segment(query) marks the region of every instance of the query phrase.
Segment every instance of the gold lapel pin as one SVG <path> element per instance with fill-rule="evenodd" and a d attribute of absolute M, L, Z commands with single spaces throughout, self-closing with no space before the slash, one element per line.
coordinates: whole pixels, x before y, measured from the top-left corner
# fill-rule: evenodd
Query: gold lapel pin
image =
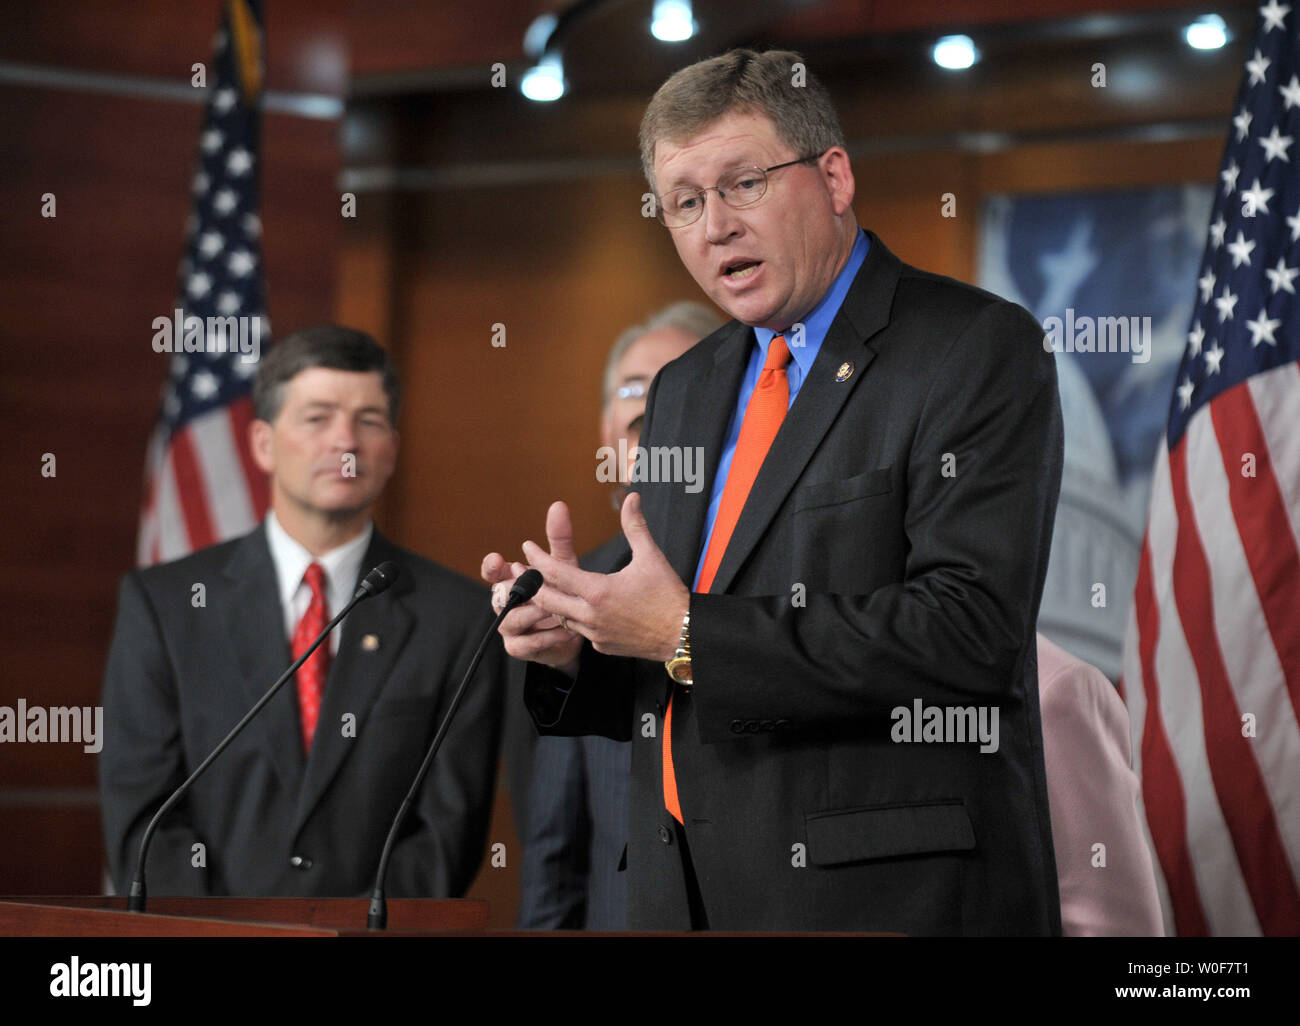
<path fill-rule="evenodd" d="M 836 381 L 841 383 L 847 381 L 852 375 L 855 369 L 853 361 L 845 361 L 839 367 L 836 373 Z"/>
<path fill-rule="evenodd" d="M 371 633 L 363 636 L 361 642 L 361 646 L 364 651 L 371 652 L 378 650 L 380 646 L 380 638 L 375 634 Z"/>

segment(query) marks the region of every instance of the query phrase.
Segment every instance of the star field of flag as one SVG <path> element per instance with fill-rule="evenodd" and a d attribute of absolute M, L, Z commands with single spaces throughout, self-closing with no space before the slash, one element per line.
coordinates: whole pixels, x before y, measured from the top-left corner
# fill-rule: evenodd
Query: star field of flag
<path fill-rule="evenodd" d="M 180 269 L 177 305 L 188 315 L 206 319 L 213 316 L 263 316 L 261 345 L 269 343 L 269 327 L 265 319 L 258 206 L 258 177 L 255 154 L 261 113 L 256 106 L 241 102 L 227 31 L 218 34 L 214 65 L 215 80 L 200 139 L 198 166 L 193 180 L 194 208 L 189 222 L 185 253 Z M 237 353 L 173 353 L 169 381 L 163 396 L 163 420 L 172 431 L 194 417 L 249 393 L 256 363 L 242 360 Z"/>
<path fill-rule="evenodd" d="M 174 308 L 182 311 L 182 319 L 199 318 L 206 329 L 217 327 L 209 318 L 241 318 L 225 324 L 241 329 L 218 346 L 215 338 L 205 339 L 200 352 L 172 351 L 159 414 L 146 456 L 145 495 L 137 544 L 137 562 L 142 566 L 173 559 L 250 530 L 263 516 L 268 503 L 268 478 L 251 457 L 247 435 L 252 418 L 251 390 L 258 363 L 240 350 L 241 336 L 247 345 L 253 317 L 259 325 L 258 355 L 271 343 L 263 282 L 258 190 L 262 61 L 261 9 L 254 0 L 226 0 L 209 75 L 209 91 L 192 185 L 193 200 Z M 185 332 L 173 328 L 172 343 L 178 349 Z"/>
<path fill-rule="evenodd" d="M 1272 0 L 1260 8 L 1260 31 L 1251 50 L 1235 106 L 1212 213 L 1209 238 L 1201 264 L 1197 300 L 1170 413 L 1168 445 L 1176 446 L 1193 414 L 1211 399 L 1255 374 L 1300 359 L 1300 324 L 1297 292 L 1300 270 L 1300 108 L 1300 18 L 1288 5 Z"/>

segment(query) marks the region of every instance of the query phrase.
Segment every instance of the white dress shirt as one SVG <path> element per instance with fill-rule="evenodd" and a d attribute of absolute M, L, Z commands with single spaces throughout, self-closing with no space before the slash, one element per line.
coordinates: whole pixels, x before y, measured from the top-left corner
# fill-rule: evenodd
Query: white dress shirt
<path fill-rule="evenodd" d="M 310 604 L 311 590 L 302 578 L 311 562 L 321 563 L 326 575 L 327 618 L 332 618 L 352 597 L 359 583 L 362 561 L 373 532 L 373 523 L 369 521 L 359 535 L 335 549 L 316 557 L 286 532 L 272 510 L 266 518 L 267 538 L 278 581 L 280 602 L 284 616 L 286 637 L 291 643 L 295 628 Z M 341 629 L 334 630 L 330 637 L 331 654 L 337 654 Z"/>

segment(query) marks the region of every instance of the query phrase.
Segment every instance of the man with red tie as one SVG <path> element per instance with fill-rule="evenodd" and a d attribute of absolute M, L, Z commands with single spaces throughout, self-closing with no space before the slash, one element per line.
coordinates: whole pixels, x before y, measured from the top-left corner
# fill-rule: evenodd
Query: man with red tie
<path fill-rule="evenodd" d="M 368 334 L 326 324 L 289 336 L 263 356 L 255 384 L 252 456 L 271 477 L 271 508 L 264 523 L 248 535 L 124 577 L 104 683 L 105 743 L 99 759 L 103 822 L 113 881 L 123 894 L 133 875 L 140 836 L 157 808 L 351 598 L 365 572 L 389 559 L 400 567 L 395 584 L 357 606 L 161 823 L 149 853 L 147 876 L 150 894 L 355 896 L 368 892 L 393 815 L 488 623 L 481 586 L 389 542 L 372 526 L 372 508 L 396 465 L 399 382 L 388 355 Z M 490 646 L 393 854 L 387 879 L 390 895 L 444 897 L 464 894 L 481 861 L 494 791 L 504 663 L 499 646 Z"/>
<path fill-rule="evenodd" d="M 509 655 L 530 661 L 524 695 L 539 731 L 561 734 L 595 733 L 633 741 L 628 856 L 629 924 L 633 929 L 868 930 L 923 934 L 1059 934 L 1060 921 L 1037 699 L 1035 627 L 1059 485 L 1063 439 L 1054 364 L 1029 313 L 990 294 L 903 264 L 853 216 L 854 179 L 834 109 L 798 53 L 737 51 L 679 70 L 655 94 L 641 123 L 642 166 L 681 260 L 707 295 L 736 319 L 660 371 L 649 397 L 641 445 L 665 467 L 686 448 L 702 450 L 710 491 L 659 478 L 640 484 L 621 509 L 632 562 L 612 576 L 577 568 L 567 507 L 556 502 L 546 516 L 550 551 L 525 541 L 523 555 L 548 581 L 535 598 L 501 625 Z M 497 597 L 516 570 L 495 552 L 482 568 Z"/>

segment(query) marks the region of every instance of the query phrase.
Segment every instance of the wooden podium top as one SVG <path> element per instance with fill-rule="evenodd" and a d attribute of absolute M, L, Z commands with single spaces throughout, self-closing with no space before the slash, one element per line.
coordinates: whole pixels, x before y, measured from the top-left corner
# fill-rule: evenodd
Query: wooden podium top
<path fill-rule="evenodd" d="M 483 930 L 487 925 L 488 902 L 468 899 L 388 899 L 388 930 L 367 931 L 366 922 L 369 898 L 294 898 L 150 897 L 144 914 L 127 912 L 125 897 L 99 896 L 0 896 L 0 936 L 89 937 L 158 936 L 371 936 L 431 934 Z"/>

